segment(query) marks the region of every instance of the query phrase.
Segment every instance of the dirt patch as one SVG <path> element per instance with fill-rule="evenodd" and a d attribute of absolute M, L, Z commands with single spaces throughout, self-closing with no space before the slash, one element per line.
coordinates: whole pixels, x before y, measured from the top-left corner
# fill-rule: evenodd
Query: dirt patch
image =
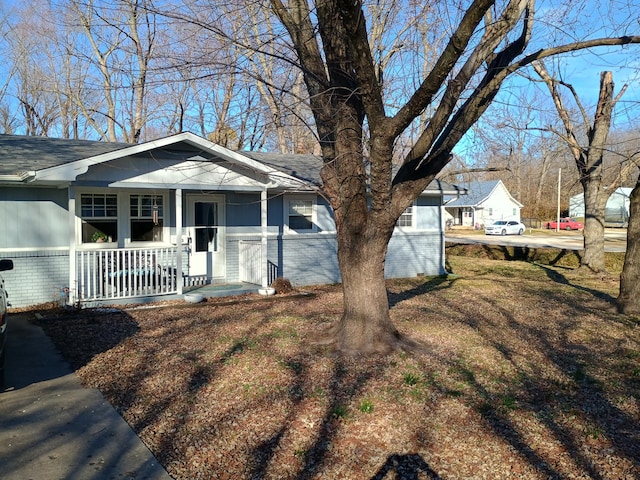
<path fill-rule="evenodd" d="M 276 298 L 270 301 L 230 302 L 221 299 L 194 306 L 168 305 L 163 308 L 61 315 L 40 321 L 61 351 L 73 362 L 84 384 L 100 389 L 176 479 L 436 479 L 528 479 L 571 478 L 640 479 L 640 328 L 635 318 L 618 315 L 611 307 L 618 288 L 617 276 L 581 277 L 566 267 L 450 256 L 451 276 L 389 281 L 392 318 L 398 329 L 429 346 L 429 354 L 415 356 L 397 355 L 339 359 L 312 345 L 313 336 L 341 315 L 340 287 L 331 286 L 308 289 L 314 295 Z"/>

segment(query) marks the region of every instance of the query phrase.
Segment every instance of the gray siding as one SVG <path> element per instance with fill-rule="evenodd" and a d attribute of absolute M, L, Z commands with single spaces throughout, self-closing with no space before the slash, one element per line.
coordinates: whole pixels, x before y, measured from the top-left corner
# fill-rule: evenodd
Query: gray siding
<path fill-rule="evenodd" d="M 12 307 L 19 308 L 60 300 L 60 295 L 64 288 L 68 286 L 69 270 L 69 256 L 67 251 L 44 251 L 34 252 L 1 252 L 0 257 L 5 258 L 11 258 L 14 263 L 14 270 L 2 272 L 2 276 L 5 280 L 10 302 Z"/>
<path fill-rule="evenodd" d="M 416 204 L 416 230 L 441 230 L 443 224 L 442 217 L 443 211 L 441 205 L 441 197 L 428 197 L 424 196 L 417 199 Z"/>
<path fill-rule="evenodd" d="M 439 232 L 420 232 L 400 233 L 396 232 L 392 237 L 389 244 L 385 265 L 385 277 L 390 278 L 397 278 L 414 277 L 419 275 L 434 276 L 444 274 L 442 244 L 443 246 L 443 234 Z"/>
<path fill-rule="evenodd" d="M 337 256 L 337 242 L 335 234 L 302 234 L 300 235 L 289 235 L 281 237 L 277 244 L 277 257 L 269 256 L 269 261 L 279 267 L 279 275 L 289 279 L 295 285 L 332 284 L 340 281 L 340 275 Z"/>
<path fill-rule="evenodd" d="M 226 225 L 228 229 L 236 227 L 234 230 L 250 227 L 255 231 L 256 226 L 259 234 L 261 222 L 261 215 L 260 194 L 247 194 L 225 193 L 226 205 Z"/>
<path fill-rule="evenodd" d="M 67 190 L 48 188 L 24 188 L 2 187 L 0 191 L 0 229 L 3 233 L 0 237 L 0 248 L 46 248 L 68 246 L 69 240 L 68 227 L 69 223 L 68 208 L 68 195 Z"/>

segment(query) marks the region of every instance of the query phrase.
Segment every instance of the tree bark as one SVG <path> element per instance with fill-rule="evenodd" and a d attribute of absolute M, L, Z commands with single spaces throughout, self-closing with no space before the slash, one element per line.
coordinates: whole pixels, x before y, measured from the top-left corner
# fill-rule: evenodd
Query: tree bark
<path fill-rule="evenodd" d="M 620 291 L 617 301 L 618 310 L 622 313 L 629 314 L 640 314 L 640 279 L 640 179 L 630 194 L 630 215 L 627 232 L 627 245 L 625 258 L 622 272 L 620 278 Z"/>
<path fill-rule="evenodd" d="M 401 335 L 390 320 L 387 292 L 384 276 L 384 266 L 389 234 L 379 232 L 365 235 L 355 239 L 350 235 L 342 233 L 338 236 L 339 258 L 342 275 L 342 282 L 344 302 L 344 311 L 340 320 L 332 326 L 325 343 L 332 343 L 336 350 L 346 354 L 388 353 L 396 349 L 409 350 L 418 347 L 416 343 Z"/>
<path fill-rule="evenodd" d="M 604 223 L 605 215 L 606 203 L 608 199 L 609 192 L 601 187 L 601 181 L 595 181 L 586 177 L 583 182 L 585 213 L 584 234 L 584 249 L 580 264 L 580 268 L 587 269 L 595 273 L 605 271 L 604 246 L 604 238 L 605 227 Z"/>

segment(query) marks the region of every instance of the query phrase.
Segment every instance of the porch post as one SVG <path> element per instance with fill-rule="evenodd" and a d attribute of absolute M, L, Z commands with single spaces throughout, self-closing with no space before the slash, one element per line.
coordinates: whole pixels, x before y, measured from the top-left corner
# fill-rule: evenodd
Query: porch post
<path fill-rule="evenodd" d="M 261 246 L 262 268 L 262 287 L 264 288 L 268 287 L 268 251 L 267 230 L 268 226 L 267 217 L 267 191 L 266 187 L 261 192 Z"/>
<path fill-rule="evenodd" d="M 69 302 L 72 306 L 77 302 L 79 293 L 80 286 L 77 281 L 77 262 L 76 239 L 76 224 L 75 219 L 76 215 L 75 194 L 75 190 L 73 186 L 69 184 L 68 191 L 68 217 L 69 247 L 69 282 L 68 286 L 69 292 Z"/>
<path fill-rule="evenodd" d="M 176 267 L 176 271 L 177 293 L 181 295 L 183 291 L 182 256 L 182 227 L 183 229 L 182 189 L 176 189 L 175 194 L 175 210 L 176 232 L 176 246 L 177 250 Z"/>

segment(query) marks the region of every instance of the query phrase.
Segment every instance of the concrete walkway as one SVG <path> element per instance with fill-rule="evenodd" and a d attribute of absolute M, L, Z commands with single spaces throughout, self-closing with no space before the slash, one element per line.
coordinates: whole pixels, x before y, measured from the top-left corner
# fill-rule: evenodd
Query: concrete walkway
<path fill-rule="evenodd" d="M 59 354 L 41 328 L 30 323 L 26 315 L 10 315 L 5 368 L 6 381 L 4 391 L 0 392 L 0 479 L 5 480 L 78 480 L 145 479 L 170 480 L 171 478 L 129 426 L 106 400 L 98 390 L 83 388 L 79 380 Z"/>

